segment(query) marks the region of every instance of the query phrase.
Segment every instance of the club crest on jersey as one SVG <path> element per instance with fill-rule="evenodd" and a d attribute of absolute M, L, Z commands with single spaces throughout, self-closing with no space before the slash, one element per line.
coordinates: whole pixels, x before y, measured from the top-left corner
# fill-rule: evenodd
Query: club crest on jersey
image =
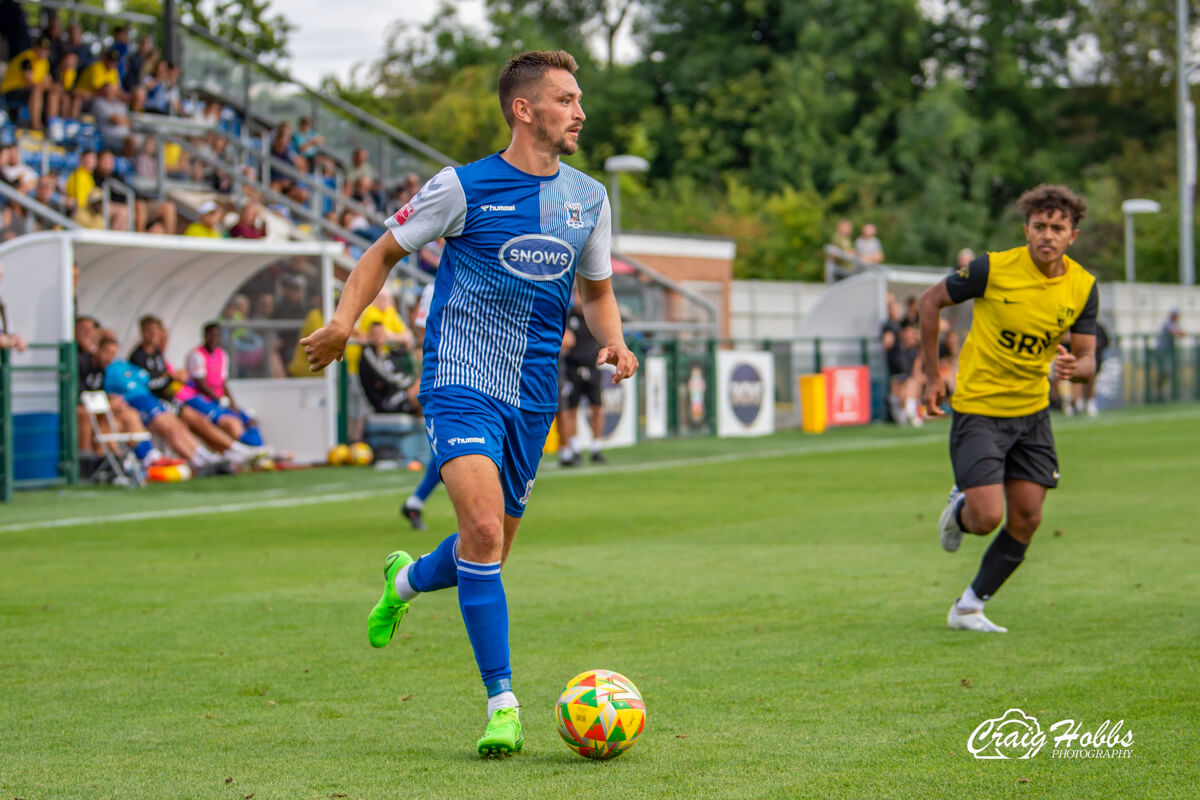
<path fill-rule="evenodd" d="M 1065 327 L 1069 321 L 1074 317 L 1075 310 L 1072 306 L 1059 305 L 1057 309 L 1057 323 L 1060 328 Z"/>
<path fill-rule="evenodd" d="M 556 279 L 567 273 L 572 267 L 575 257 L 575 249 L 567 242 L 555 237 L 538 234 L 527 234 L 510 239 L 500 249 L 498 255 L 500 264 L 510 272 L 519 277 L 537 281 L 547 281 Z"/>
<path fill-rule="evenodd" d="M 567 216 L 566 225 L 571 228 L 583 228 L 584 224 L 582 217 L 582 204 L 579 202 L 565 202 L 564 206 L 567 212 Z"/>

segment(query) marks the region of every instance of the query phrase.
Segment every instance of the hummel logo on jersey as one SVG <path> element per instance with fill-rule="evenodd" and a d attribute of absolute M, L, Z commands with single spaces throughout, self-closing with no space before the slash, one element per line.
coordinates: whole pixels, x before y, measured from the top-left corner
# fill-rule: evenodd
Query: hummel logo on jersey
<path fill-rule="evenodd" d="M 447 440 L 447 444 L 454 446 L 462 444 L 485 444 L 485 437 L 454 437 Z"/>
<path fill-rule="evenodd" d="M 584 224 L 582 217 L 582 204 L 578 202 L 565 202 L 564 205 L 568 215 L 566 222 L 567 226 L 573 228 L 583 228 Z"/>
<path fill-rule="evenodd" d="M 483 204 L 479 208 L 485 212 L 511 212 L 516 210 L 516 205 L 505 205 Z"/>
<path fill-rule="evenodd" d="M 434 424 L 434 420 L 430 419 L 426 426 L 426 430 L 432 452 L 436 457 L 437 453 L 437 446 Z"/>

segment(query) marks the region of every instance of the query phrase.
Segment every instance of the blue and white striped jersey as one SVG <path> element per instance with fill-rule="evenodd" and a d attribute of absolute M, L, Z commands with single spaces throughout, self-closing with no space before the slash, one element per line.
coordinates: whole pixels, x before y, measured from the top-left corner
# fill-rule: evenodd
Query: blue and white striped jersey
<path fill-rule="evenodd" d="M 426 327 L 421 393 L 445 386 L 465 386 L 525 410 L 552 411 L 557 409 L 557 362 L 576 274 L 597 281 L 611 276 L 611 211 L 604 186 L 564 163 L 553 176 L 535 176 L 516 169 L 497 153 L 465 166 L 444 168 L 386 223 L 398 244 L 409 253 L 442 236 L 446 238 Z"/>

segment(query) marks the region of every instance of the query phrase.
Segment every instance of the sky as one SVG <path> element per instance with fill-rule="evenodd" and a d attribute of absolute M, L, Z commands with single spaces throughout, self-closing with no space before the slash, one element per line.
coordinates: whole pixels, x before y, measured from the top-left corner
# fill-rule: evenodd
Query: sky
<path fill-rule="evenodd" d="M 439 0 L 404 0 L 398 3 L 382 3 L 377 0 L 274 0 L 270 7 L 271 12 L 283 14 L 298 27 L 290 36 L 289 47 L 292 57 L 288 66 L 293 76 L 310 85 L 316 85 L 323 76 L 332 73 L 345 81 L 356 63 L 374 61 L 382 54 L 388 28 L 395 20 L 403 20 L 416 30 L 431 19 L 439 7 Z M 481 26 L 484 19 L 483 0 L 456 0 L 460 20 Z"/>

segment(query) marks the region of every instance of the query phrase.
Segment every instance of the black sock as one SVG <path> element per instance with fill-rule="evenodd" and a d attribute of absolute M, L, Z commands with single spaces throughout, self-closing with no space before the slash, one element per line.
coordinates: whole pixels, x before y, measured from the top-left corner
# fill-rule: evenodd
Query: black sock
<path fill-rule="evenodd" d="M 1018 541 L 1009 535 L 1006 529 L 1002 528 L 993 540 L 982 558 L 979 570 L 971 585 L 972 590 L 982 600 L 987 600 L 997 591 L 1022 562 L 1028 545 Z"/>

